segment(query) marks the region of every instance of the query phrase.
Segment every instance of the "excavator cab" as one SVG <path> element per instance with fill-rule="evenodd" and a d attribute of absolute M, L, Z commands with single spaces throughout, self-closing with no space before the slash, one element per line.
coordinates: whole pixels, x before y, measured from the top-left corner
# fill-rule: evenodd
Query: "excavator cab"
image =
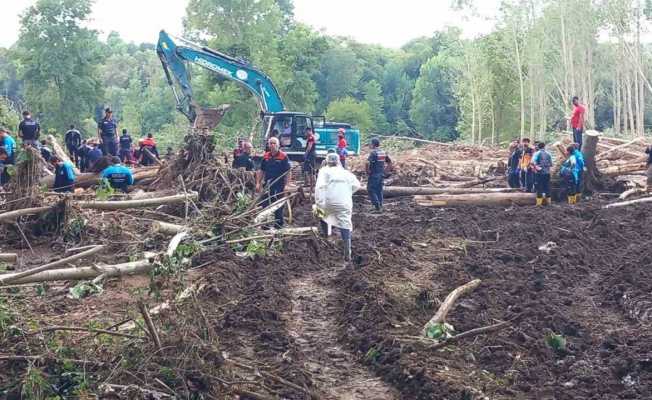
<path fill-rule="evenodd" d="M 263 113 L 262 138 L 261 148 L 265 148 L 268 139 L 274 136 L 278 138 L 281 150 L 285 152 L 294 161 L 302 161 L 306 145 L 305 132 L 307 127 L 313 128 L 312 118 L 308 115 L 303 113 L 287 112 L 280 112 L 276 113 Z"/>

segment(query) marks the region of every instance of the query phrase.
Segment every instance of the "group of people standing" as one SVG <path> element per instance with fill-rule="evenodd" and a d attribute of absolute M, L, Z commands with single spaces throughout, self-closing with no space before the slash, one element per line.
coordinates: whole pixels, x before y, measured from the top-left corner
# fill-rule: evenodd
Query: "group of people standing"
<path fill-rule="evenodd" d="M 546 150 L 545 142 L 536 142 L 534 147 L 530 145 L 530 138 L 523 138 L 520 142 L 516 140 L 511 143 L 509 148 L 510 154 L 508 161 L 507 175 L 508 185 L 512 188 L 520 188 L 524 191 L 530 193 L 535 192 L 537 197 L 536 201 L 537 205 L 551 204 L 551 169 L 553 165 L 552 155 Z M 566 148 L 566 158 L 560 170 L 560 176 L 562 184 L 562 190 L 566 193 L 569 204 L 576 204 L 581 193 L 582 177 L 584 166 L 584 158 L 577 143 L 573 143 Z"/>
<path fill-rule="evenodd" d="M 114 189 L 126 191 L 128 186 L 133 184 L 133 175 L 130 169 L 123 164 L 132 165 L 139 164 L 144 166 L 153 165 L 159 159 L 159 155 L 156 143 L 151 133 L 139 140 L 137 148 L 133 147 L 133 140 L 126 129 L 122 129 L 122 135 L 118 136 L 118 124 L 113 118 L 113 114 L 111 108 L 106 108 L 104 116 L 98 123 L 97 138 L 83 139 L 81 132 L 73 124 L 63 137 L 66 149 L 71 161 L 63 160 L 48 145 L 45 140 L 39 140 L 41 131 L 40 124 L 33 119 L 29 111 L 23 111 L 23 118 L 18 127 L 18 136 L 21 140 L 23 147 L 30 146 L 38 150 L 42 158 L 53 165 L 55 177 L 54 190 L 58 192 L 72 192 L 76 178 L 75 172 L 92 172 L 99 173 L 101 178 L 105 178 Z M 10 181 L 8 166 L 15 164 L 17 147 L 16 142 L 7 129 L 0 127 L 0 186 Z"/>

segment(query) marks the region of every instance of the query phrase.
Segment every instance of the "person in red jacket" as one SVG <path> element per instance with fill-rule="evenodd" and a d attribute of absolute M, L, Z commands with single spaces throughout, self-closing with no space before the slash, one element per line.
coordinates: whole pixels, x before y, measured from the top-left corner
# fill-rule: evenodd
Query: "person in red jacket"
<path fill-rule="evenodd" d="M 343 168 L 346 168 L 346 156 L 348 155 L 347 148 L 347 143 L 345 137 L 345 129 L 343 128 L 339 128 L 338 131 L 338 139 L 337 152 L 340 158 L 340 162 Z"/>
<path fill-rule="evenodd" d="M 576 95 L 572 99 L 573 107 L 574 105 L 572 116 L 570 117 L 570 121 L 573 133 L 573 138 L 574 142 L 578 144 L 578 149 L 581 150 L 583 140 L 584 122 L 584 117 L 586 110 L 585 106 L 579 103 L 579 99 Z"/>

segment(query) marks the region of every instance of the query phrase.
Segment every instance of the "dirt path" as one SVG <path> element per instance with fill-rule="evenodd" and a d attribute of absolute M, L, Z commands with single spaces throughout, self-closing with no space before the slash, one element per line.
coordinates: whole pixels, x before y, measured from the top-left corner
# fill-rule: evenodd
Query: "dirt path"
<path fill-rule="evenodd" d="M 336 324 L 332 302 L 334 290 L 326 285 L 335 276 L 337 269 L 307 274 L 289 282 L 292 306 L 290 311 L 284 315 L 290 336 L 294 338 L 299 350 L 307 359 L 303 366 L 306 371 L 310 373 L 323 399 L 353 400 L 364 399 L 384 400 L 399 399 L 397 392 L 371 373 L 357 362 L 355 357 L 338 343 Z"/>

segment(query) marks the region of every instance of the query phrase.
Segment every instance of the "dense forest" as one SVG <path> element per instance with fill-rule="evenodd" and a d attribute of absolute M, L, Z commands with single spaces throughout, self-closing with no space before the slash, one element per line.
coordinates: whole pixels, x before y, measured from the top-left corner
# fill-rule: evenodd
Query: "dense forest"
<path fill-rule="evenodd" d="M 474 39 L 465 39 L 461 29 L 452 28 L 412 40 L 398 50 L 360 43 L 348 38 L 328 36 L 294 19 L 292 0 L 189 0 L 184 19 L 184 37 L 231 55 L 246 59 L 273 79 L 289 109 L 327 116 L 331 120 L 354 122 L 366 136 L 373 133 L 404 134 L 446 141 L 460 138 L 475 143 L 497 144 L 519 136 L 542 138 L 556 130 L 566 129 L 571 97 L 577 95 L 588 107 L 587 126 L 624 135 L 642 135 L 652 118 L 646 106 L 650 101 L 650 49 L 644 44 L 650 8 L 650 1 L 614 0 L 504 0 L 493 32 Z M 39 0 L 22 13 L 19 40 L 8 49 L 0 49 L 0 123 L 14 130 L 21 110 L 29 108 L 47 130 L 62 133 L 71 122 L 81 127 L 86 136 L 95 134 L 96 121 L 105 105 L 113 108 L 121 126 L 137 135 L 155 133 L 164 146 L 176 144 L 188 123 L 177 110 L 154 49 L 158 32 L 152 32 L 152 43 L 128 43 L 113 31 L 103 42 L 96 31 L 86 28 L 93 1 Z M 217 129 L 225 145 L 232 145 L 233 138 L 257 128 L 258 108 L 250 93 L 204 69 L 193 67 L 193 79 L 197 100 L 205 106 L 229 103 L 233 108 Z M 449 4 L 469 15 L 474 14 L 473 1 L 459 0 Z"/>

